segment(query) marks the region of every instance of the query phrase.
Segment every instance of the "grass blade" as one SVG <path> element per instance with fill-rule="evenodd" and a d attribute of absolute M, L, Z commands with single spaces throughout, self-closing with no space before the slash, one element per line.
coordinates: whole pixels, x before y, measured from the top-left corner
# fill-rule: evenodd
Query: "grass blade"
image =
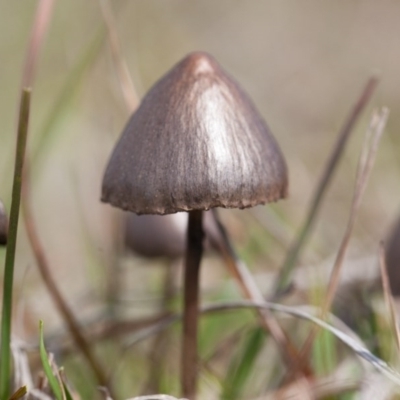
<path fill-rule="evenodd" d="M 68 387 L 68 386 L 65 381 L 64 371 L 63 368 L 60 368 L 59 374 L 60 374 L 61 379 L 64 392 L 66 400 L 74 400 L 74 399 Z"/>
<path fill-rule="evenodd" d="M 3 286 L 3 299 L 1 327 L 1 340 L 0 369 L 0 399 L 7 400 L 10 393 L 10 362 L 11 356 L 10 347 L 13 287 L 14 268 L 17 238 L 21 193 L 23 168 L 28 130 L 29 120 L 31 90 L 26 88 L 22 91 L 20 107 L 17 146 L 15 161 L 14 178 L 13 184 L 7 248 L 6 253 Z"/>
<path fill-rule="evenodd" d="M 27 393 L 27 388 L 28 387 L 24 386 L 20 388 L 8 399 L 11 400 L 15 400 L 22 399 Z"/>
<path fill-rule="evenodd" d="M 40 335 L 40 340 L 39 345 L 40 355 L 44 372 L 51 388 L 57 400 L 63 400 L 62 390 L 58 380 L 53 373 L 53 372 L 44 343 L 43 330 L 43 321 L 40 321 L 39 325 Z"/>
<path fill-rule="evenodd" d="M 109 0 L 100 0 L 101 9 L 103 17 L 108 33 L 112 57 L 116 70 L 121 89 L 127 109 L 130 112 L 134 111 L 137 107 L 140 101 L 129 72 L 127 64 L 122 54 L 116 27 L 116 24 Z"/>
<path fill-rule="evenodd" d="M 208 314 L 217 312 L 232 311 L 242 309 L 265 309 L 290 315 L 297 318 L 311 322 L 319 327 L 328 331 L 353 351 L 359 357 L 365 361 L 396 385 L 400 387 L 400 373 L 395 370 L 384 361 L 371 353 L 353 333 L 346 333 L 343 328 L 339 329 L 335 326 L 311 314 L 310 312 L 304 311 L 304 307 L 300 306 L 290 306 L 269 302 L 237 301 L 221 302 L 209 305 L 200 309 L 200 314 Z M 128 348 L 168 328 L 173 324 L 181 320 L 182 314 L 176 314 L 167 317 L 158 323 L 137 333 L 124 347 L 126 354 Z M 346 326 L 339 319 L 331 314 L 325 316 L 333 321 L 335 325 Z M 317 314 L 321 310 L 311 307 L 306 308 L 315 310 L 312 314 Z"/>
<path fill-rule="evenodd" d="M 248 300 L 259 301 L 263 301 L 264 297 L 257 285 L 252 275 L 245 264 L 239 259 L 231 242 L 228 234 L 220 220 L 217 212 L 214 208 L 212 211 L 215 223 L 218 229 L 219 237 L 210 239 L 215 247 L 218 248 L 227 265 L 229 271 L 238 284 L 244 295 Z M 289 370 L 294 365 L 300 365 L 300 355 L 295 346 L 272 314 L 267 310 L 258 310 L 261 325 L 271 336 L 275 341 Z M 302 372 L 305 375 L 311 375 L 311 369 L 308 365 L 304 365 Z"/>
<path fill-rule="evenodd" d="M 388 108 L 383 108 L 379 111 L 375 111 L 372 116 L 370 124 L 367 130 L 359 161 L 352 202 L 345 232 L 340 244 L 331 273 L 326 294 L 321 309 L 321 318 L 324 318 L 331 306 L 339 284 L 340 275 L 355 224 L 362 197 L 366 188 L 369 176 L 373 166 L 379 143 L 381 137 L 385 128 L 389 112 Z M 307 338 L 302 350 L 303 360 L 302 362 L 306 362 L 314 340 L 319 330 L 318 328 L 314 328 Z"/>
<path fill-rule="evenodd" d="M 108 381 L 106 373 L 91 348 L 90 344 L 81 329 L 79 323 L 71 309 L 61 293 L 51 271 L 55 270 L 50 265 L 47 255 L 38 233 L 37 225 L 32 212 L 31 205 L 30 184 L 29 168 L 26 168 L 24 172 L 25 183 L 23 189 L 23 195 L 22 208 L 24 216 L 26 230 L 29 241 L 38 266 L 39 272 L 54 303 L 70 332 L 72 337 L 93 371 L 99 384 L 103 385 L 107 385 Z"/>
<path fill-rule="evenodd" d="M 243 389 L 249 378 L 253 369 L 256 360 L 264 344 L 266 338 L 264 330 L 258 326 L 250 332 L 245 342 L 240 355 L 234 359 L 229 368 L 225 380 L 224 389 L 220 399 L 229 400 L 234 400 L 239 399 Z"/>

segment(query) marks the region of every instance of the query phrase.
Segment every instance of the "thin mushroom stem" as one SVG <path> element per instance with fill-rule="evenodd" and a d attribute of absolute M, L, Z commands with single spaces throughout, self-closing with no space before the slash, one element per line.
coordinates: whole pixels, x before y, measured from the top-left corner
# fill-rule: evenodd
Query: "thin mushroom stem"
<path fill-rule="evenodd" d="M 197 347 L 197 332 L 199 308 L 199 278 L 200 266 L 203 250 L 203 240 L 204 234 L 202 226 L 203 211 L 194 210 L 189 212 L 189 217 L 187 235 L 187 243 L 184 278 L 184 302 L 183 325 L 183 340 L 182 355 L 181 376 L 182 392 L 183 396 L 191 400 L 196 399 L 197 367 L 198 362 Z"/>

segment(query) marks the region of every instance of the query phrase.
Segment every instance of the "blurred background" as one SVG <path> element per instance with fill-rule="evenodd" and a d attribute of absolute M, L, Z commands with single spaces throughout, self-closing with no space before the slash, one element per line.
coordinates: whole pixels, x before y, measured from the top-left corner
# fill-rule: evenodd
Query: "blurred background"
<path fill-rule="evenodd" d="M 123 55 L 140 98 L 169 69 L 189 52 L 200 49 L 211 53 L 251 96 L 273 132 L 286 158 L 290 177 L 289 198 L 276 204 L 251 210 L 223 210 L 221 216 L 231 233 L 236 247 L 266 293 L 296 233 L 304 220 L 307 207 L 343 123 L 371 74 L 380 76 L 380 83 L 371 103 L 358 124 L 325 198 L 315 229 L 300 259 L 299 287 L 310 287 L 316 278 L 313 272 L 331 265 L 346 226 L 362 140 L 373 108 L 384 104 L 390 108 L 390 117 L 361 207 L 345 264 L 345 271 L 355 272 L 357 283 L 367 276 L 378 277 L 376 263 L 379 240 L 385 239 L 399 212 L 400 183 L 400 92 L 397 86 L 400 67 L 399 24 L 400 3 L 396 1 L 277 1 L 203 0 L 197 3 L 178 0 L 115 0 L 111 3 Z M 40 54 L 33 91 L 28 153 L 32 163 L 32 184 L 33 208 L 41 238 L 57 283 L 79 320 L 85 323 L 98 320 L 111 307 L 118 316 L 126 318 L 149 317 L 158 309 L 165 272 L 162 260 L 150 261 L 115 250 L 123 246 L 117 222 L 125 218 L 125 214 L 100 202 L 101 181 L 108 158 L 130 114 L 123 97 L 111 52 L 99 1 L 56 1 L 46 41 Z M 23 63 L 37 2 L 0 0 L 0 196 L 9 210 L 16 135 L 16 121 Z M 63 324 L 40 279 L 22 222 L 17 251 L 14 334 L 34 344 L 38 333 L 38 320 L 43 318 L 48 336 L 61 335 Z M 207 299 L 236 298 L 240 295 L 217 255 L 210 254 L 203 263 L 203 290 Z M 121 362 L 121 375 L 135 370 L 132 380 L 121 385 L 120 394 L 138 395 L 146 380 L 146 368 L 142 368 L 148 357 L 149 348 L 145 343 L 129 352 Z M 217 323 L 210 323 L 203 345 L 203 353 L 211 350 L 221 335 Z M 100 355 L 109 357 L 109 366 L 119 364 L 115 340 L 99 348 Z M 64 363 L 77 384 L 82 369 L 76 357 L 66 357 Z M 174 370 L 179 359 L 178 330 L 169 350 Z M 174 391 L 178 383 L 164 383 L 164 389 Z M 5 251 L 0 249 L 0 265 L 4 264 Z M 179 310 L 179 299 L 175 298 L 174 308 Z M 303 295 L 304 303 L 311 296 Z"/>

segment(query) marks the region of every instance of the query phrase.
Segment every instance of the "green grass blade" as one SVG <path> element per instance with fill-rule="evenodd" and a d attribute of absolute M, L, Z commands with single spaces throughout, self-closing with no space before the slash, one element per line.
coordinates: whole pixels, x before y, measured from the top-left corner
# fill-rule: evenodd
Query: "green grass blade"
<path fill-rule="evenodd" d="M 57 379 L 54 375 L 49 361 L 47 352 L 45 348 L 44 342 L 43 327 L 43 321 L 40 321 L 39 325 L 40 335 L 40 345 L 39 343 L 40 351 L 40 355 L 44 371 L 47 378 L 50 386 L 57 400 L 62 400 L 63 398 L 62 394 L 62 390 Z"/>
<path fill-rule="evenodd" d="M 329 331 L 323 330 L 316 338 L 314 344 L 314 348 L 313 355 L 315 368 L 314 370 L 317 376 L 326 376 L 334 371 L 337 364 L 336 355 L 336 342 L 335 338 Z"/>
<path fill-rule="evenodd" d="M 18 400 L 23 398 L 27 393 L 27 388 L 28 387 L 24 386 L 20 388 L 8 399 L 11 400 Z"/>
<path fill-rule="evenodd" d="M 11 359 L 10 343 L 11 333 L 12 304 L 13 284 L 15 258 L 19 217 L 23 169 L 29 121 L 30 101 L 31 93 L 30 89 L 24 88 L 21 95 L 17 143 L 17 147 L 15 159 L 15 164 L 9 225 L 8 244 L 7 244 L 5 264 L 3 284 L 3 295 L 1 327 L 1 342 L 0 365 L 0 400 L 8 400 L 10 393 Z"/>
<path fill-rule="evenodd" d="M 227 400 L 234 400 L 240 398 L 241 393 L 251 374 L 257 357 L 263 346 L 266 338 L 265 332 L 261 327 L 257 327 L 248 334 L 241 353 L 238 357 L 234 359 L 229 368 L 225 381 L 223 392 L 220 399 Z"/>
<path fill-rule="evenodd" d="M 65 378 L 64 369 L 62 366 L 59 371 L 65 395 L 65 399 L 68 400 L 74 400 L 72 395 L 71 394 L 67 384 L 65 382 Z"/>
<path fill-rule="evenodd" d="M 74 400 L 66 384 L 63 381 L 63 386 L 65 394 L 66 400 Z"/>

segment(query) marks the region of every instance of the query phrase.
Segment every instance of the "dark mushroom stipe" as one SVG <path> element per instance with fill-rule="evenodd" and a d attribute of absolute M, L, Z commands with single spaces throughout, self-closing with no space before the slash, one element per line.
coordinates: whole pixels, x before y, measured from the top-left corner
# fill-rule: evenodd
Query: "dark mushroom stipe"
<path fill-rule="evenodd" d="M 181 373 L 183 396 L 189 399 L 195 399 L 196 395 L 196 387 L 198 363 L 197 346 L 197 342 L 199 303 L 199 288 L 200 266 L 203 250 L 203 242 L 204 234 L 202 226 L 203 211 L 189 211 L 189 218 L 187 236 L 187 248 L 185 264 L 184 285 L 184 300 L 183 333 L 182 362 Z"/>
<path fill-rule="evenodd" d="M 4 246 L 7 244 L 8 230 L 8 218 L 3 205 L 1 201 L 0 202 L 0 246 Z"/>

